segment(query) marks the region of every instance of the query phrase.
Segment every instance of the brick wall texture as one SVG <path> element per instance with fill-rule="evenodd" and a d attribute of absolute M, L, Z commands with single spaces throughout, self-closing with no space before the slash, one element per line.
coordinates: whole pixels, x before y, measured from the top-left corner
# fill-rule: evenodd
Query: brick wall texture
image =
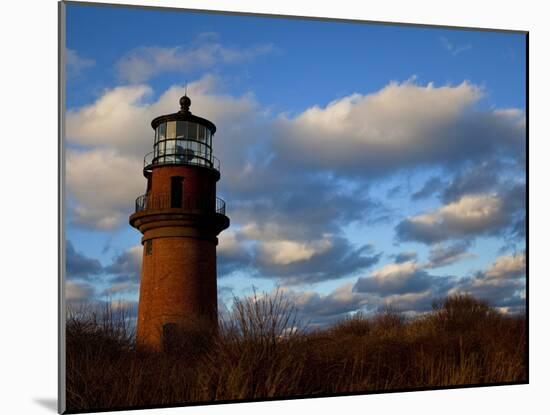
<path fill-rule="evenodd" d="M 213 227 L 204 226 L 205 217 L 197 216 L 197 220 L 172 220 L 168 226 L 149 222 L 143 235 L 144 247 L 141 275 L 140 296 L 138 310 L 137 335 L 137 347 L 158 350 L 163 349 L 163 333 L 168 325 L 184 332 L 200 326 L 204 330 L 214 332 L 217 328 L 216 233 Z M 150 187 L 150 193 L 170 193 L 170 181 L 172 176 L 180 176 L 184 178 L 183 198 L 199 197 L 214 202 L 217 177 L 205 168 L 186 166 L 165 166 L 153 169 Z M 147 250 L 146 243 L 153 244 Z"/>

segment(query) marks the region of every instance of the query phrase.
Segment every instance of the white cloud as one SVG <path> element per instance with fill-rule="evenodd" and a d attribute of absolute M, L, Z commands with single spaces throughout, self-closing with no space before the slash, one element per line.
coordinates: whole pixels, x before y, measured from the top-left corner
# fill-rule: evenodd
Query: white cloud
<path fill-rule="evenodd" d="M 328 238 L 318 241 L 306 242 L 302 242 L 287 240 L 278 240 L 261 242 L 259 248 L 261 260 L 273 265 L 287 265 L 292 263 L 310 260 L 313 256 L 322 254 L 328 251 L 333 245 L 332 241 Z"/>
<path fill-rule="evenodd" d="M 405 278 L 410 276 L 415 273 L 418 269 L 418 263 L 411 261 L 405 262 L 388 264 L 370 273 L 371 278 L 383 279 L 400 278 Z"/>
<path fill-rule="evenodd" d="M 499 279 L 508 278 L 513 278 L 525 275 L 526 267 L 525 254 L 521 253 L 523 254 L 518 254 L 506 256 L 501 256 L 497 258 L 493 264 L 489 267 L 485 273 L 486 277 Z"/>
<path fill-rule="evenodd" d="M 93 103 L 79 108 L 71 109 L 67 112 L 67 142 L 83 146 L 104 147 L 117 150 L 125 156 L 130 155 L 143 158 L 146 152 L 152 151 L 154 133 L 150 121 L 160 115 L 173 113 L 179 111 L 179 100 L 185 91 L 183 86 L 179 85 L 172 86 L 160 95 L 156 101 L 151 101 L 152 89 L 146 85 L 131 85 L 118 87 L 107 90 Z M 233 138 L 234 133 L 246 132 L 245 139 L 254 138 L 254 130 L 246 131 L 254 122 L 252 115 L 258 108 L 253 96 L 249 94 L 238 97 L 216 94 L 212 92 L 219 87 L 217 78 L 206 76 L 188 85 L 188 94 L 192 99 L 192 112 L 214 121 L 216 125 L 222 126 L 220 136 Z M 227 144 L 230 148 L 243 140 L 237 140 Z M 215 140 L 215 145 L 224 144 Z M 243 125 L 246 119 L 248 125 Z M 242 170 L 241 163 L 238 171 Z"/>
<path fill-rule="evenodd" d="M 74 151 L 69 149 L 66 160 L 66 181 L 70 207 L 72 205 L 71 214 L 72 220 L 76 223 L 87 226 L 102 229 L 111 229 L 128 220 L 128 216 L 133 210 L 133 203 L 137 196 L 144 192 L 143 178 L 141 173 L 142 165 L 139 159 L 121 156 L 111 150 Z"/>
<path fill-rule="evenodd" d="M 151 105 L 144 102 L 152 93 L 151 88 L 142 84 L 138 86 L 118 87 L 107 91 L 92 104 L 76 109 L 68 110 L 66 119 L 67 137 L 68 142 L 84 146 L 103 147 L 120 150 L 127 154 L 143 156 L 145 152 L 151 144 L 152 130 L 149 124 L 152 118 Z M 174 105 L 178 101 L 173 101 L 172 110 Z"/>
<path fill-rule="evenodd" d="M 424 271 L 423 266 L 413 261 L 388 264 L 371 272 L 368 277 L 362 277 L 358 279 L 354 287 L 355 291 L 382 297 L 387 297 L 393 295 L 399 295 L 429 291 L 432 289 L 436 289 L 443 280 L 438 281 Z"/>
<path fill-rule="evenodd" d="M 469 44 L 460 45 L 456 45 L 450 42 L 447 38 L 442 36 L 440 39 L 442 43 L 446 50 L 447 50 L 454 56 L 460 55 L 459 54 L 469 50 L 473 47 Z"/>
<path fill-rule="evenodd" d="M 103 291 L 103 295 L 109 297 L 122 294 L 136 294 L 139 290 L 139 283 L 132 282 L 128 281 L 129 282 L 122 282 L 113 284 L 108 288 Z"/>
<path fill-rule="evenodd" d="M 412 218 L 411 221 L 415 223 L 430 225 L 446 225 L 452 228 L 462 229 L 466 232 L 483 228 L 496 221 L 500 221 L 500 214 L 502 210 L 502 200 L 494 194 L 482 194 L 480 195 L 465 195 L 455 202 L 450 203 L 429 214 L 421 215 Z"/>
<path fill-rule="evenodd" d="M 363 174 L 390 174 L 401 168 L 418 166 L 424 164 L 440 164 L 446 166 L 450 163 L 488 155 L 496 148 L 512 148 L 514 152 L 525 146 L 524 128 L 513 119 L 500 113 L 472 111 L 472 106 L 484 96 L 482 89 L 468 82 L 453 86 L 434 86 L 431 82 L 424 87 L 410 80 L 402 83 L 393 82 L 379 91 L 367 95 L 355 94 L 333 101 L 324 107 L 315 106 L 292 118 L 284 116 L 279 121 L 280 132 L 275 143 L 277 151 L 298 165 L 347 171 Z"/>
<path fill-rule="evenodd" d="M 380 255 L 373 253 L 372 246 L 366 245 L 357 247 L 353 246 L 342 236 L 330 233 L 318 233 L 316 238 L 308 238 L 304 233 L 291 230 L 293 221 L 301 222 L 294 217 L 287 217 L 283 224 L 269 221 L 264 215 L 264 223 L 248 222 L 244 225 L 237 224 L 233 230 L 226 231 L 220 235 L 219 251 L 221 259 L 221 268 L 225 274 L 236 269 L 249 269 L 256 277 L 275 278 L 280 282 L 287 285 L 292 285 L 340 278 L 357 270 L 368 268 L 379 260 Z M 263 216 L 260 210 L 259 216 Z M 326 231 L 326 227 L 320 229 Z"/>
<path fill-rule="evenodd" d="M 72 302 L 89 300 L 94 296 L 95 290 L 93 286 L 87 283 L 81 282 L 67 281 L 65 285 L 65 299 L 68 301 L 74 301 Z"/>
<path fill-rule="evenodd" d="M 398 234 L 402 240 L 415 240 L 428 243 L 438 242 L 447 239 L 465 237 L 495 230 L 504 225 L 507 219 L 506 212 L 502 199 L 497 194 L 476 194 L 474 195 L 465 195 L 456 201 L 451 202 L 427 213 L 410 217 L 400 223 L 397 228 Z"/>
<path fill-rule="evenodd" d="M 153 46 L 136 48 L 120 58 L 116 64 L 116 68 L 120 78 L 124 81 L 135 83 L 143 82 L 159 74 L 167 72 L 190 72 L 197 69 L 203 69 L 211 67 L 217 64 L 233 64 L 247 62 L 258 56 L 272 52 L 274 48 L 272 44 L 264 44 L 246 48 L 228 47 L 218 42 L 215 35 L 209 34 L 204 36 L 200 36 L 189 46 L 161 47 Z"/>
<path fill-rule="evenodd" d="M 429 261 L 425 266 L 428 268 L 436 268 L 452 264 L 466 258 L 470 258 L 476 256 L 473 254 L 466 251 L 470 246 L 470 242 L 460 241 L 449 245 L 441 244 L 437 244 L 430 249 L 429 256 Z"/>
<path fill-rule="evenodd" d="M 217 253 L 233 256 L 238 255 L 243 249 L 242 245 L 237 238 L 237 234 L 235 230 L 228 229 L 222 233 L 218 236 L 219 242 L 217 248 Z"/>
<path fill-rule="evenodd" d="M 522 252 L 517 254 L 500 256 L 489 266 L 483 271 L 479 272 L 474 276 L 470 278 L 464 278 L 457 283 L 449 292 L 450 294 L 457 293 L 467 293 L 481 299 L 487 300 L 490 304 L 501 307 L 506 307 L 508 312 L 519 312 L 525 309 L 525 273 L 526 271 L 525 256 Z"/>
<path fill-rule="evenodd" d="M 284 227 L 277 223 L 270 222 L 264 221 L 263 223 L 249 222 L 244 224 L 240 230 L 240 234 L 249 239 L 257 239 L 268 240 L 281 239 L 285 235 L 285 231 Z"/>
<path fill-rule="evenodd" d="M 85 58 L 79 55 L 75 50 L 67 48 L 66 51 L 66 66 L 67 74 L 69 78 L 73 78 L 77 77 L 81 75 L 82 71 L 95 65 L 95 61 L 93 59 Z"/>
<path fill-rule="evenodd" d="M 444 206 L 438 211 L 443 220 L 449 222 L 452 226 L 455 222 L 461 225 L 465 222 L 470 226 L 476 228 L 480 227 L 480 222 L 485 223 L 488 219 L 493 218 L 498 215 L 502 208 L 502 201 L 498 198 L 496 194 L 483 194 L 479 195 L 466 195 L 462 197 L 457 201 Z"/>

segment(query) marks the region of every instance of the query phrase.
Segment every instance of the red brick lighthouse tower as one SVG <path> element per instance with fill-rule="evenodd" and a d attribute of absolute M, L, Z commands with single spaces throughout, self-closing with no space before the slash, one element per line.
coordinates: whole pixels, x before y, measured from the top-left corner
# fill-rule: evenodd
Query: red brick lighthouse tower
<path fill-rule="evenodd" d="M 145 156 L 143 173 L 147 180 L 147 192 L 136 200 L 135 213 L 130 216 L 130 225 L 138 229 L 142 234 L 143 255 L 137 328 L 137 346 L 142 349 L 161 350 L 177 335 L 199 330 L 213 332 L 217 330 L 217 282 L 216 255 L 217 235 L 229 226 L 229 219 L 225 214 L 225 202 L 216 197 L 216 183 L 220 179 L 219 162 L 212 154 L 212 139 L 217 127 L 211 122 L 190 113 L 191 100 L 186 95 L 180 99 L 180 112 L 156 117 L 151 123 L 155 132 L 153 151 Z"/>

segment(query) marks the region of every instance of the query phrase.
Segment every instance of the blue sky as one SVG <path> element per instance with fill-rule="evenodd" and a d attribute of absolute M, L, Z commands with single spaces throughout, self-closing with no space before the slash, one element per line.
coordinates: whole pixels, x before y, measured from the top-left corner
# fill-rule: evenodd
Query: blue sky
<path fill-rule="evenodd" d="M 374 311 L 388 304 L 412 313 L 425 311 L 433 298 L 460 291 L 485 298 L 504 311 L 517 311 L 523 306 L 525 285 L 525 35 L 516 33 L 413 27 L 90 6 L 69 4 L 67 10 L 67 220 L 69 299 L 75 301 L 115 298 L 135 303 L 139 281 L 140 234 L 128 225 L 134 199 L 146 190 L 140 170 L 142 157 L 152 149 L 151 118 L 178 109 L 177 100 L 187 82 L 194 113 L 210 119 L 218 126 L 213 148 L 223 167 L 218 192 L 227 202 L 232 227 L 221 235 L 218 249 L 220 302 L 228 302 L 230 294 L 249 295 L 252 285 L 266 291 L 283 286 L 312 324 L 325 324 L 358 310 Z"/>

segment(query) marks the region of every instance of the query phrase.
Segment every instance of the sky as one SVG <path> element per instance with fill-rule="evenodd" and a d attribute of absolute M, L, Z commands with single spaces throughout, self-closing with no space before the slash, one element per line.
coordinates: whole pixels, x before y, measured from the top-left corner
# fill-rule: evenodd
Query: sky
<path fill-rule="evenodd" d="M 516 33 L 245 16 L 166 10 L 121 8 L 68 4 L 66 47 L 66 189 L 67 301 L 72 302 L 115 301 L 133 306 L 138 300 L 141 255 L 140 234 L 127 223 L 137 197 L 145 192 L 143 157 L 153 146 L 152 118 L 177 111 L 186 85 L 192 112 L 217 124 L 213 153 L 222 161 L 218 195 L 226 201 L 231 226 L 218 237 L 218 299 L 221 310 L 231 306 L 232 298 L 248 296 L 255 290 L 268 294 L 281 289 L 296 305 L 301 317 L 312 327 L 321 327 L 357 312 L 374 313 L 389 306 L 414 316 L 430 309 L 432 301 L 456 293 L 469 293 L 508 313 L 521 312 L 525 305 L 526 80 L 525 35 Z"/>

